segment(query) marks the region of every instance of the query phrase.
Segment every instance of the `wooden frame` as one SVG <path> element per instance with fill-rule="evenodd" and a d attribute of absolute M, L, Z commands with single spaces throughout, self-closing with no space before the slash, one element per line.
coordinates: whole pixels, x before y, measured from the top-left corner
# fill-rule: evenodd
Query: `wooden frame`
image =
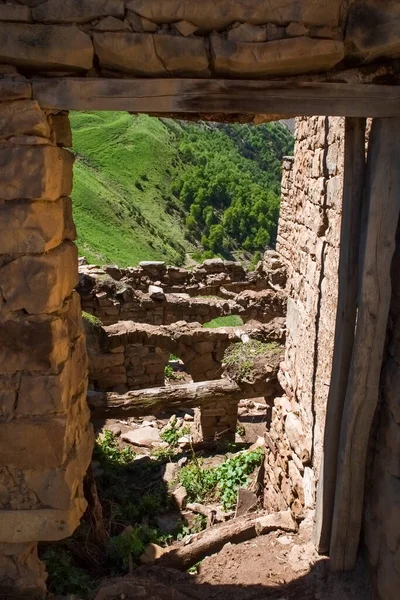
<path fill-rule="evenodd" d="M 284 81 L 227 80 L 211 79 L 120 79 L 60 78 L 36 79 L 32 81 L 33 97 L 45 108 L 63 110 L 106 110 L 150 113 L 249 113 L 291 116 L 299 115 L 308 116 L 387 117 L 400 116 L 400 87 L 363 84 Z"/>

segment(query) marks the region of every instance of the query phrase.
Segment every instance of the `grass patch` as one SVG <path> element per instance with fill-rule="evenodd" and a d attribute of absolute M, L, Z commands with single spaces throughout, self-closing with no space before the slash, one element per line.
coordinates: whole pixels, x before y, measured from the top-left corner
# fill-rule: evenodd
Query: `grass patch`
<path fill-rule="evenodd" d="M 236 380 L 242 381 L 250 377 L 255 364 L 258 360 L 264 356 L 269 356 L 273 353 L 280 353 L 282 349 L 280 345 L 274 342 L 270 343 L 264 343 L 257 340 L 251 340 L 246 343 L 240 342 L 233 344 L 226 349 L 223 359 L 223 363 L 228 369 L 230 375 L 234 372 Z"/>
<path fill-rule="evenodd" d="M 235 315 L 220 317 L 214 319 L 207 323 L 203 324 L 203 328 L 208 328 L 231 327 L 238 327 L 243 325 L 243 321 L 240 316 Z"/>

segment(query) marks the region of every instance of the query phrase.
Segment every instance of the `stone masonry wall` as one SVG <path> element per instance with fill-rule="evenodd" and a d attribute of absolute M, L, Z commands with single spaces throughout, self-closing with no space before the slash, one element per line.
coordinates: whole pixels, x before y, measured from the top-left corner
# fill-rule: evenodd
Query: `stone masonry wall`
<path fill-rule="evenodd" d="M 84 77 L 145 77 L 238 78 L 267 79 L 273 77 L 325 72 L 359 65 L 381 59 L 398 58 L 400 51 L 398 35 L 400 8 L 397 2 L 377 0 L 275 0 L 269 1 L 205 0 L 201 3 L 191 0 L 12 0 L 1 0 L 0 5 L 0 64 L 6 65 L 6 73 L 18 71 L 24 74 L 44 74 L 51 77 L 75 74 Z M 373 28 L 375 35 L 368 35 Z"/>
<path fill-rule="evenodd" d="M 364 523 L 365 538 L 371 570 L 373 585 L 377 600 L 396 600 L 400 587 L 400 405 L 400 281 L 399 277 L 400 267 L 400 222 L 397 237 L 397 246 L 392 265 L 392 283 L 393 287 L 387 339 L 386 356 L 381 378 L 381 402 L 376 417 L 376 433 L 371 443 L 369 474 L 366 484 L 366 504 Z"/>
<path fill-rule="evenodd" d="M 77 290 L 81 297 L 82 307 L 84 311 L 95 316 L 106 326 L 124 320 L 129 320 L 156 325 L 167 325 L 180 321 L 195 322 L 204 324 L 218 317 L 234 315 L 240 316 L 244 321 L 255 320 L 266 323 L 273 319 L 284 316 L 286 309 L 286 296 L 282 289 L 286 281 L 286 269 L 273 251 L 268 251 L 268 260 L 260 261 L 259 271 L 253 279 L 260 284 L 253 287 L 265 288 L 261 291 L 246 290 L 238 294 L 230 293 L 228 298 L 192 298 L 185 293 L 185 284 L 175 285 L 173 293 L 164 293 L 163 288 L 140 284 L 139 290 L 135 287 L 137 282 L 128 275 L 115 280 L 104 270 L 97 267 L 81 269 Z M 139 291 L 143 287 L 151 293 Z"/>
<path fill-rule="evenodd" d="M 79 296 L 74 290 L 78 279 L 78 260 L 69 194 L 72 188 L 73 155 L 62 147 L 71 143 L 67 115 L 46 113 L 19 85 L 16 101 L 16 87 L 2 87 L 0 102 L 0 441 L 0 596 L 17 597 L 19 593 L 44 589 L 45 571 L 37 557 L 37 541 L 57 540 L 69 536 L 77 526 L 86 505 L 82 488 L 82 480 L 91 458 L 93 437 L 86 400 L 87 382 L 87 359 Z M 9 9 L 8 5 L 0 4 L 0 14 Z M 10 10 L 25 10 L 23 6 L 11 5 Z M 17 590 L 8 595 L 6 590 L 17 586 Z"/>
<path fill-rule="evenodd" d="M 270 430 L 267 436 L 266 485 L 265 506 L 276 510 L 289 505 L 296 514 L 314 506 L 316 482 L 322 450 L 326 407 L 332 359 L 338 283 L 337 277 L 339 249 L 343 162 L 343 119 L 299 118 L 296 122 L 295 158 L 286 158 L 283 162 L 282 199 L 277 245 L 277 250 L 287 262 L 288 270 L 287 340 L 285 362 L 281 365 L 280 382 L 287 396 L 275 402 Z"/>
<path fill-rule="evenodd" d="M 398 26 L 400 19 L 400 9 L 397 2 L 383 2 L 379 0 L 357 0 L 353 2 L 337 0 L 277 0 L 269 1 L 205 0 L 201 3 L 185 0 L 3 0 L 0 4 L 0 18 L 2 33 L 0 37 L 0 63 L 14 67 L 25 73 L 35 72 L 52 76 L 71 74 L 93 77 L 209 77 L 258 78 L 324 72 L 334 69 L 345 59 L 350 66 L 383 58 L 397 58 L 399 54 Z M 375 36 L 367 35 L 375 27 Z"/>

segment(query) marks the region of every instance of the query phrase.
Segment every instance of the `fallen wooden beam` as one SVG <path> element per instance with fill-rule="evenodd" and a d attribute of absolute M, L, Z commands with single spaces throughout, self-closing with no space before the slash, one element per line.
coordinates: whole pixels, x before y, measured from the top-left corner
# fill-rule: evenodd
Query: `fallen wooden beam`
<path fill-rule="evenodd" d="M 325 553 L 329 551 L 335 493 L 341 423 L 351 361 L 355 330 L 357 307 L 358 262 L 365 172 L 365 144 L 366 120 L 350 118 L 345 120 L 345 140 L 344 173 L 339 269 L 339 282 L 333 358 L 326 417 L 324 439 L 324 447 L 318 485 L 316 512 L 315 542 L 319 553 Z"/>
<path fill-rule="evenodd" d="M 255 513 L 236 518 L 226 523 L 215 525 L 198 534 L 193 535 L 190 540 L 184 540 L 175 544 L 157 560 L 157 564 L 167 567 L 186 570 L 204 558 L 219 551 L 227 543 L 240 543 L 271 532 L 277 530 L 288 532 L 297 532 L 297 524 L 289 510 L 276 513 L 268 514 Z"/>
<path fill-rule="evenodd" d="M 365 186 L 366 211 L 363 219 L 362 240 L 360 255 L 360 280 L 358 296 L 358 311 L 356 331 L 341 428 L 338 468 L 330 550 L 330 564 L 333 571 L 345 571 L 354 569 L 359 542 L 362 516 L 367 452 L 373 418 L 378 403 L 379 385 L 391 295 L 391 264 L 395 246 L 395 237 L 400 211 L 400 119 L 376 119 L 373 123 L 370 137 Z"/>
<path fill-rule="evenodd" d="M 227 113 L 276 114 L 312 116 L 385 117 L 400 116 L 400 88 L 395 86 L 345 83 L 300 82 L 296 79 L 275 81 L 212 79 L 144 79 L 32 78 L 33 99 L 38 101 L 43 108 L 63 110 L 105 110 L 164 114 L 173 113 Z"/>
<path fill-rule="evenodd" d="M 219 399 L 235 403 L 244 398 L 253 398 L 265 396 L 269 396 L 276 385 L 276 374 L 265 376 L 263 380 L 251 385 L 240 385 L 228 379 L 214 380 L 173 386 L 169 385 L 161 387 L 130 391 L 122 395 L 111 392 L 88 392 L 88 403 L 93 416 L 120 417 L 149 415 L 162 411 L 183 408 L 199 407 L 211 400 L 217 405 Z"/>

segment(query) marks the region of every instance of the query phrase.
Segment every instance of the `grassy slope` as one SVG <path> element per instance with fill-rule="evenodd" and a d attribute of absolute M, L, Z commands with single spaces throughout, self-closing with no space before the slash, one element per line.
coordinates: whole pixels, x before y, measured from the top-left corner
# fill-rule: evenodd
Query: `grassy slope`
<path fill-rule="evenodd" d="M 132 266 L 143 260 L 164 260 L 171 264 L 183 264 L 186 253 L 202 251 L 201 245 L 192 238 L 191 244 L 185 219 L 189 211 L 172 192 L 175 183 L 193 167 L 182 159 L 182 139 L 186 145 L 191 136 L 191 127 L 175 121 L 151 118 L 146 115 L 136 116 L 121 112 L 82 113 L 71 113 L 73 136 L 73 148 L 76 155 L 73 201 L 75 221 L 77 225 L 79 252 L 91 262 L 102 264 L 115 262 L 120 266 Z M 215 151 L 230 167 L 238 162 L 252 181 L 262 179 L 262 188 L 269 188 L 268 171 L 261 171 L 257 161 L 270 151 L 268 134 L 257 128 L 251 132 L 251 140 L 246 129 L 235 132 L 226 125 L 213 132 L 213 127 L 198 125 L 198 151 L 210 160 L 210 151 L 214 139 L 222 141 Z M 276 152 L 278 169 L 280 160 L 279 149 L 273 149 L 272 154 Z M 240 243 L 237 250 L 243 250 Z M 247 155 L 250 150 L 251 160 Z"/>
<path fill-rule="evenodd" d="M 141 260 L 166 259 L 172 262 L 178 261 L 177 249 L 182 252 L 188 245 L 184 238 L 184 230 L 176 212 L 171 216 L 165 211 L 165 201 L 169 196 L 171 165 L 176 155 L 171 133 L 161 121 L 143 115 L 135 117 L 125 113 L 72 113 L 73 143 L 76 156 L 73 198 L 74 214 L 77 225 L 79 251 L 91 261 L 103 263 L 116 262 L 121 266 L 135 265 Z"/>

